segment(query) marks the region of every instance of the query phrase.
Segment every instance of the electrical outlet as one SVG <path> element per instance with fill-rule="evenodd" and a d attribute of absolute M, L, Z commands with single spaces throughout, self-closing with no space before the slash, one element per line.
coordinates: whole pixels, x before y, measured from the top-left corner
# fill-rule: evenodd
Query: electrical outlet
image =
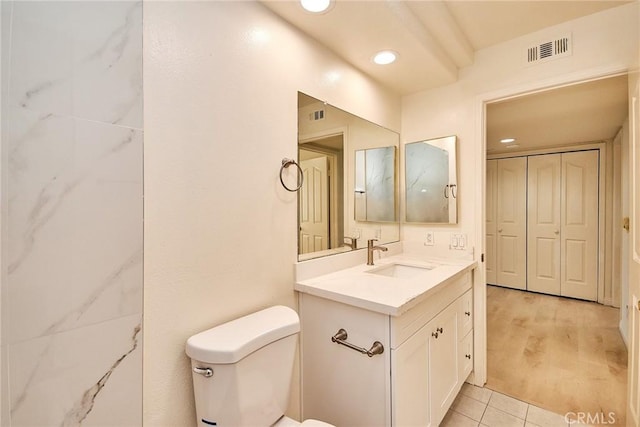
<path fill-rule="evenodd" d="M 434 232 L 430 231 L 426 233 L 426 236 L 424 244 L 426 246 L 431 246 L 435 245 L 435 239 Z"/>

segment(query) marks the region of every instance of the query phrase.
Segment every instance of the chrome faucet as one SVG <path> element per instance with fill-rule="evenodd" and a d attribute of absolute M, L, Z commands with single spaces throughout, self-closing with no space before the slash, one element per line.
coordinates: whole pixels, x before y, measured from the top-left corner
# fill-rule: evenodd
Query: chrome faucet
<path fill-rule="evenodd" d="M 373 258 L 373 254 L 375 250 L 379 250 L 385 252 L 389 249 L 387 247 L 379 246 L 374 246 L 374 242 L 378 240 L 376 239 L 369 239 L 367 249 L 368 249 L 367 254 L 367 265 L 374 265 Z"/>
<path fill-rule="evenodd" d="M 347 240 L 348 238 L 349 242 L 344 241 L 344 245 L 349 247 L 353 250 L 357 249 L 357 238 L 353 237 L 345 236 L 344 239 Z"/>

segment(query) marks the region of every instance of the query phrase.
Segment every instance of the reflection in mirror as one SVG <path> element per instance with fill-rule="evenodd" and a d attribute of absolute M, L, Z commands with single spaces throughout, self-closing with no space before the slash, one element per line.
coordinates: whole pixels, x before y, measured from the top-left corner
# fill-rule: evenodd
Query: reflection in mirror
<path fill-rule="evenodd" d="M 450 136 L 441 138 L 411 143 L 405 145 L 406 222 L 434 223 L 448 223 L 453 224 L 457 222 L 457 195 L 456 136 Z"/>
<path fill-rule="evenodd" d="M 397 163 L 396 154 L 399 144 L 398 134 L 299 92 L 298 97 L 298 131 L 299 163 L 304 173 L 304 182 L 298 196 L 298 257 L 300 261 L 366 247 L 366 240 L 376 238 L 382 244 L 399 241 Z M 356 190 L 360 187 L 356 183 L 356 158 L 363 151 L 364 161 L 370 161 L 369 179 L 385 177 L 380 185 L 370 190 L 373 195 L 379 189 L 388 196 L 378 199 L 374 196 L 366 205 L 366 219 L 356 219 Z M 378 163 L 374 157 L 387 158 L 387 163 Z M 390 156 L 393 160 L 392 164 L 388 162 Z M 371 155 L 365 153 L 371 149 Z"/>
<path fill-rule="evenodd" d="M 354 191 L 355 203 L 355 217 L 356 221 L 388 222 L 396 220 L 395 185 L 395 154 L 396 150 L 394 146 L 357 150 L 355 154 L 355 187 Z"/>

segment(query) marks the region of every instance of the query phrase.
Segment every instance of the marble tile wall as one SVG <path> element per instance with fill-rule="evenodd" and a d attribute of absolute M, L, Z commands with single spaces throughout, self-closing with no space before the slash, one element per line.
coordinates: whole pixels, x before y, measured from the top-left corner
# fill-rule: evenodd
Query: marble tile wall
<path fill-rule="evenodd" d="M 2 313 L 2 425 L 20 426 L 35 425 L 103 425 L 134 426 L 142 424 L 142 128 L 142 3 L 126 1 L 2 2 L 2 104 L 3 204 Z"/>

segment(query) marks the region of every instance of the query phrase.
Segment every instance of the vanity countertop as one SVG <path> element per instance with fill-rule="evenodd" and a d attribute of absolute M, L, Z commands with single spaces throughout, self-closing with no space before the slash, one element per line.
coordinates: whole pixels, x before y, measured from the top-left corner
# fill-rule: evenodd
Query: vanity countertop
<path fill-rule="evenodd" d="M 454 279 L 471 270 L 477 266 L 476 261 L 470 260 L 423 258 L 402 254 L 377 260 L 373 266 L 362 264 L 320 276 L 298 281 L 293 288 L 298 291 L 376 312 L 393 316 L 400 316 L 411 308 L 423 301 L 438 290 L 440 286 Z M 404 266 L 428 268 L 407 278 L 393 277 L 371 273 L 393 264 L 399 264 Z"/>

